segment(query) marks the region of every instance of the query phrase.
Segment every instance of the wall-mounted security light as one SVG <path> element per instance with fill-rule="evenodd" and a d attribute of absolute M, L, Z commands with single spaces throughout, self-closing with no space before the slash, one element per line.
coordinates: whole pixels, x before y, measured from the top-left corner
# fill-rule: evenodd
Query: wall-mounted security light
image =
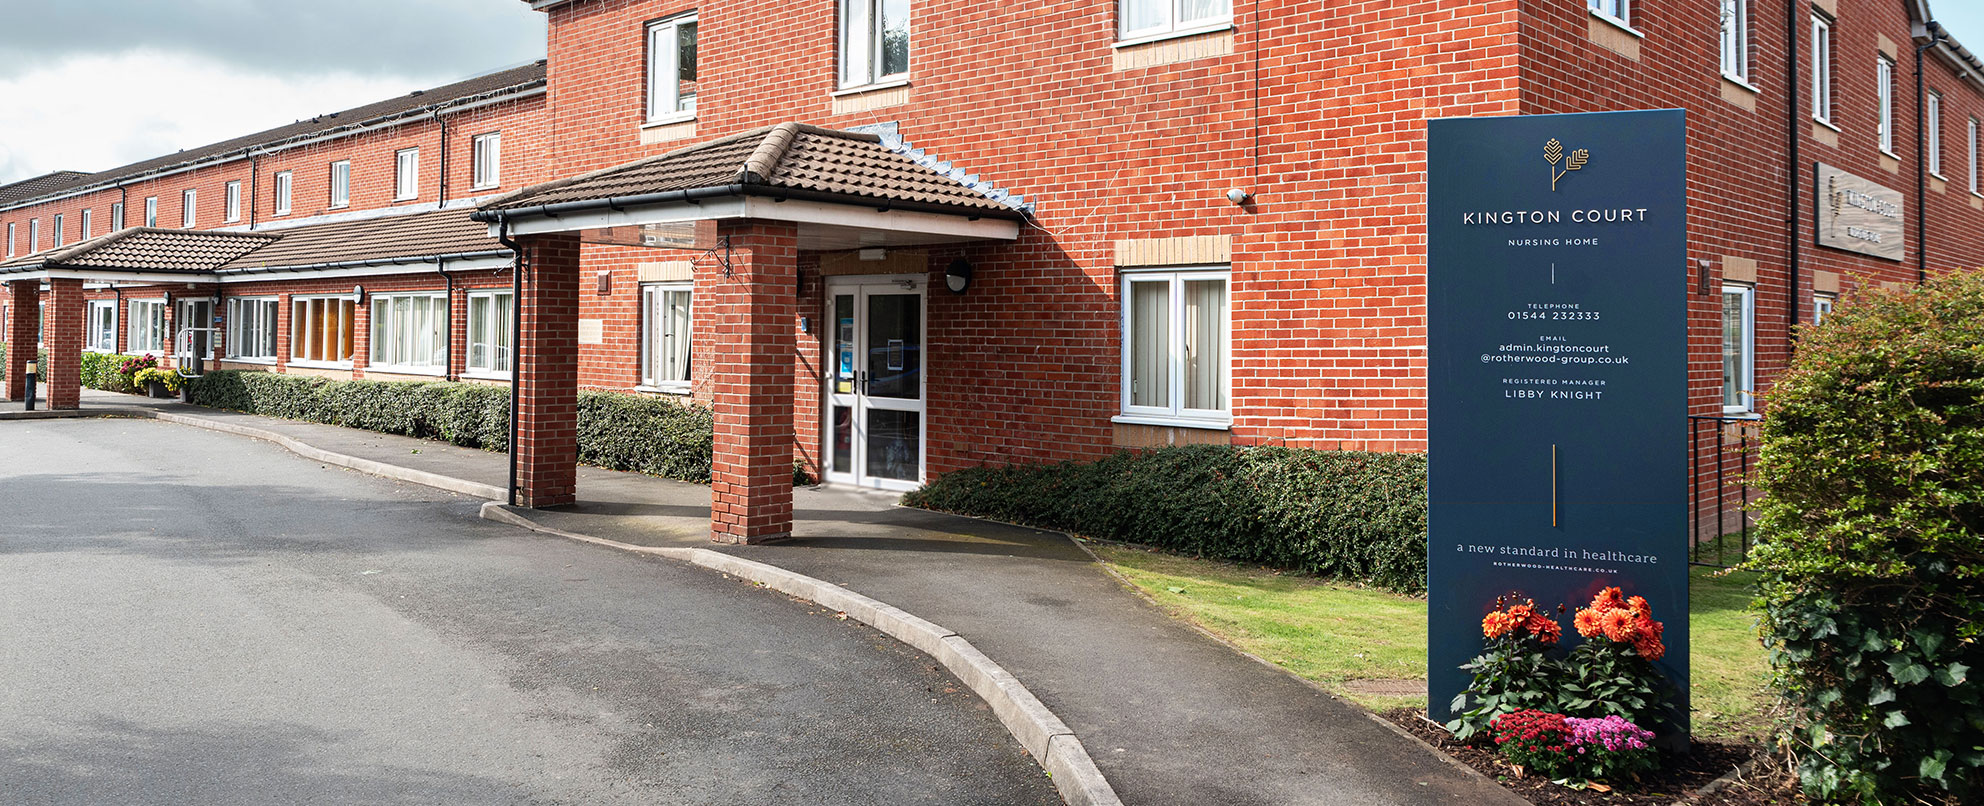
<path fill-rule="evenodd" d="M 364 300 L 365 290 L 362 285 L 355 285 L 352 291 L 353 303 L 363 304 Z"/>
<path fill-rule="evenodd" d="M 1227 191 L 1226 196 L 1229 201 L 1237 206 L 1245 203 L 1251 198 L 1251 194 L 1245 190 L 1238 188 L 1234 188 Z"/>
<path fill-rule="evenodd" d="M 969 286 L 972 278 L 973 266 L 965 259 L 961 257 L 951 261 L 946 270 L 945 283 L 948 290 L 955 294 L 963 294 Z"/>

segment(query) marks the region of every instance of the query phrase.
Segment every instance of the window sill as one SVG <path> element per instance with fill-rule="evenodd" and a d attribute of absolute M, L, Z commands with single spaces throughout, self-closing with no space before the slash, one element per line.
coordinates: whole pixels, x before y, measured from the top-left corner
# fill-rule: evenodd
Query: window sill
<path fill-rule="evenodd" d="M 228 363 L 254 364 L 272 366 L 278 362 L 273 358 L 236 357 L 231 356 L 220 359 L 222 361 Z"/>
<path fill-rule="evenodd" d="M 492 190 L 501 187 L 500 183 L 495 184 L 477 185 L 471 185 L 471 190 L 477 191 Z"/>
<path fill-rule="evenodd" d="M 646 120 L 639 128 L 646 129 L 658 128 L 697 121 L 697 115 L 693 113 L 687 113 L 678 115 L 668 116 Z"/>
<path fill-rule="evenodd" d="M 1596 9 L 1587 9 L 1591 17 L 1617 28 L 1621 31 L 1638 39 L 1645 39 L 1645 34 L 1633 28 L 1628 22 Z"/>
<path fill-rule="evenodd" d="M 1229 20 L 1194 27 L 1159 33 L 1143 34 L 1113 42 L 1110 47 L 1118 49 L 1132 47 L 1156 42 L 1230 30 L 1234 29 L 1233 23 Z"/>
<path fill-rule="evenodd" d="M 461 373 L 458 377 L 466 379 L 507 382 L 512 380 L 512 373 L 472 369 Z"/>
<path fill-rule="evenodd" d="M 368 373 L 373 372 L 388 374 L 429 376 L 436 377 L 445 377 L 445 371 L 431 367 L 422 366 L 368 365 L 365 369 Z"/>
<path fill-rule="evenodd" d="M 1827 119 L 1814 116 L 1813 120 L 1815 124 L 1821 125 L 1831 130 L 1836 133 L 1843 133 L 1843 129 Z"/>
<path fill-rule="evenodd" d="M 350 206 L 348 202 L 341 204 L 333 204 L 328 206 L 327 209 L 336 210 L 348 209 Z"/>
<path fill-rule="evenodd" d="M 1231 429 L 1231 420 L 1212 420 L 1143 415 L 1126 415 L 1113 416 L 1110 422 L 1121 424 L 1189 428 L 1226 431 Z"/>
<path fill-rule="evenodd" d="M 1747 409 L 1724 409 L 1721 416 L 1731 418 L 1735 418 L 1747 420 L 1758 420 L 1762 419 L 1761 414 Z"/>
<path fill-rule="evenodd" d="M 830 97 L 836 98 L 863 94 L 870 92 L 908 86 L 912 83 L 908 77 L 902 77 L 874 83 L 846 87 L 830 93 Z"/>
<path fill-rule="evenodd" d="M 334 370 L 348 370 L 353 368 L 352 363 L 348 361 L 342 362 L 293 359 L 286 364 L 292 367 Z"/>
<path fill-rule="evenodd" d="M 683 396 L 690 395 L 692 390 L 689 384 L 671 384 L 658 386 L 650 385 L 639 385 L 635 387 L 635 391 L 650 393 Z"/>
<path fill-rule="evenodd" d="M 1944 175 L 1935 171 L 1928 171 L 1929 175 L 1934 178 L 1947 182 L 1948 178 Z"/>
<path fill-rule="evenodd" d="M 419 197 L 416 195 L 412 196 L 396 197 L 391 200 L 394 203 L 400 203 L 417 202 Z"/>
<path fill-rule="evenodd" d="M 1754 95 L 1760 94 L 1761 90 L 1742 77 L 1725 71 L 1720 74 L 1724 81 L 1743 89 Z"/>

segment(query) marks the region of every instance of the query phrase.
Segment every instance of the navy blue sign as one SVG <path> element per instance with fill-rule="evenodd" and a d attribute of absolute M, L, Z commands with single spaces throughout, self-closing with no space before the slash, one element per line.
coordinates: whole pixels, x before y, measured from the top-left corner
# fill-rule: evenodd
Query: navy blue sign
<path fill-rule="evenodd" d="M 1675 684 L 1685 715 L 1688 674 L 1686 527 L 1686 216 L 1684 112 L 1656 111 L 1434 120 L 1428 124 L 1428 223 L 1430 712 L 1436 721 L 1450 720 L 1449 704 L 1471 681 L 1458 667 L 1483 650 L 1482 618 L 1512 591 L 1557 614 L 1568 645 L 1579 641 L 1570 616 L 1606 586 L 1646 598 L 1665 629 L 1666 656 L 1655 665 Z"/>

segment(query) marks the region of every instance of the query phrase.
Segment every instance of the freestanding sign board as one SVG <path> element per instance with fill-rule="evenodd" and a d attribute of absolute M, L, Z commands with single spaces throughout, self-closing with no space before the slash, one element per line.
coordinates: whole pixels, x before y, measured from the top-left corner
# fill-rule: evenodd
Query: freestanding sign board
<path fill-rule="evenodd" d="M 1666 654 L 1655 666 L 1675 685 L 1685 716 L 1688 656 L 1686 533 L 1686 214 L 1684 112 L 1654 111 L 1433 120 L 1428 125 L 1428 223 L 1430 712 L 1437 721 L 1451 720 L 1450 703 L 1471 681 L 1458 667 L 1483 650 L 1482 620 L 1498 598 L 1514 592 L 1554 612 L 1559 602 L 1571 609 L 1560 617 L 1567 644 L 1579 641 L 1568 616 L 1606 586 L 1646 597 L 1665 626 Z"/>

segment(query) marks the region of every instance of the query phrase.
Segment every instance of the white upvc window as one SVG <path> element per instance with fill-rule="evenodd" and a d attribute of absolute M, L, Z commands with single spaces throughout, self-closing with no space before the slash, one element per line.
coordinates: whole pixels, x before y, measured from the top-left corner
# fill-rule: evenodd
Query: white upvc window
<path fill-rule="evenodd" d="M 1926 96 L 1925 119 L 1925 142 L 1928 170 L 1933 175 L 1943 179 L 1941 153 L 1941 94 L 1931 90 Z"/>
<path fill-rule="evenodd" d="M 6 256 L 10 258 L 16 255 L 16 222 L 8 222 L 6 226 Z"/>
<path fill-rule="evenodd" d="M 129 302 L 129 314 L 126 349 L 130 354 L 163 354 L 166 345 L 165 302 L 160 300 L 133 300 Z"/>
<path fill-rule="evenodd" d="M 1588 0 L 1588 6 L 1591 11 L 1599 15 L 1610 19 L 1624 26 L 1631 26 L 1631 0 Z"/>
<path fill-rule="evenodd" d="M 1833 117 L 1833 99 L 1831 23 L 1825 17 L 1814 15 L 1812 19 L 1811 69 L 1812 77 L 1812 114 L 1815 119 L 1830 125 Z"/>
<path fill-rule="evenodd" d="M 113 231 L 120 231 L 125 228 L 124 205 L 121 201 L 112 204 L 111 210 Z"/>
<path fill-rule="evenodd" d="M 395 201 L 404 201 L 418 198 L 418 148 L 401 149 L 395 153 Z"/>
<path fill-rule="evenodd" d="M 239 221 L 241 216 L 241 181 L 230 181 L 225 184 L 224 205 L 224 212 L 225 222 L 230 223 Z"/>
<path fill-rule="evenodd" d="M 38 217 L 30 220 L 28 244 L 30 254 L 37 253 L 40 248 L 40 241 L 41 225 Z M 1976 187 L 1973 182 L 1973 189 Z"/>
<path fill-rule="evenodd" d="M 117 306 L 115 300 L 93 300 L 88 303 L 86 323 L 86 340 L 85 349 L 92 352 L 107 353 L 115 353 L 117 349 L 116 339 L 117 333 Z"/>
<path fill-rule="evenodd" d="M 1749 0 L 1721 0 L 1720 31 L 1721 70 L 1724 75 L 1739 82 L 1748 82 L 1750 66 L 1749 51 L 1749 29 L 1748 10 Z"/>
<path fill-rule="evenodd" d="M 1836 296 L 1828 293 L 1818 293 L 1813 296 L 1813 326 L 1819 326 L 1832 312 L 1836 302 Z"/>
<path fill-rule="evenodd" d="M 289 215 L 292 209 L 293 176 L 291 171 L 283 171 L 273 174 L 273 215 Z"/>
<path fill-rule="evenodd" d="M 447 369 L 448 327 L 448 299 L 443 293 L 423 293 L 419 294 L 372 295 L 370 366 L 385 371 L 407 371 L 425 374 L 443 374 Z"/>
<path fill-rule="evenodd" d="M 491 188 L 500 185 L 500 131 L 475 136 L 472 140 L 472 188 L 477 189 Z"/>
<path fill-rule="evenodd" d="M 144 227 L 157 227 L 158 200 L 155 196 L 145 198 Z"/>
<path fill-rule="evenodd" d="M 293 364 L 348 365 L 354 352 L 356 303 L 348 296 L 327 296 L 305 297 L 292 297 L 290 326 L 291 344 L 289 361 Z"/>
<path fill-rule="evenodd" d="M 339 208 L 348 206 L 350 202 L 351 165 L 347 159 L 331 163 L 329 167 L 329 208 Z"/>
<path fill-rule="evenodd" d="M 695 118 L 697 89 L 697 16 L 690 14 L 650 24 L 647 30 L 648 83 L 647 98 L 647 118 L 649 122 L 668 122 Z"/>
<path fill-rule="evenodd" d="M 910 45 L 910 0 L 840 0 L 840 87 L 849 88 L 906 79 L 909 71 Z"/>
<path fill-rule="evenodd" d="M 1231 0 L 1118 0 L 1118 40 L 1135 40 L 1185 34 L 1216 29 L 1231 25 Z"/>
<path fill-rule="evenodd" d="M 228 358 L 252 361 L 273 361 L 277 354 L 278 310 L 279 300 L 273 297 L 261 298 L 229 298 L 226 302 L 225 328 L 226 332 L 226 353 Z"/>
<path fill-rule="evenodd" d="M 1984 187 L 1980 187 L 1980 180 L 1984 180 L 1984 175 L 1980 175 L 1980 141 L 1979 122 L 1977 118 L 1971 117 L 1968 123 L 1969 186 L 1972 194 L 1979 194 Z"/>
<path fill-rule="evenodd" d="M 512 352 L 511 344 L 515 311 L 513 292 L 506 290 L 472 291 L 468 296 L 467 327 L 468 352 L 466 366 L 469 372 L 496 376 L 508 377 L 512 370 Z"/>
<path fill-rule="evenodd" d="M 1748 285 L 1725 284 L 1722 289 L 1723 310 L 1722 325 L 1722 405 L 1725 414 L 1746 414 L 1754 411 L 1754 367 L 1755 363 L 1754 322 L 1754 288 Z"/>
<path fill-rule="evenodd" d="M 64 245 L 65 220 L 64 214 L 55 214 L 52 219 L 52 246 L 58 248 Z"/>
<path fill-rule="evenodd" d="M 89 240 L 93 235 L 93 208 L 86 208 L 81 211 L 80 232 L 80 240 Z"/>
<path fill-rule="evenodd" d="M 1893 156 L 1894 140 L 1894 62 L 1884 56 L 1879 56 L 1877 60 L 1876 77 L 1877 81 L 1879 149 L 1884 153 Z"/>
<path fill-rule="evenodd" d="M 1230 392 L 1230 317 L 1228 299 L 1229 269 L 1208 268 L 1172 271 L 1124 271 L 1121 290 L 1123 307 L 1122 410 L 1124 417 L 1190 424 L 1228 425 L 1231 421 Z"/>
<path fill-rule="evenodd" d="M 182 228 L 190 229 L 195 228 L 197 204 L 197 192 L 192 189 L 186 189 L 182 195 Z"/>
<path fill-rule="evenodd" d="M 685 393 L 690 390 L 692 349 L 692 286 L 689 282 L 642 285 L 641 329 L 641 386 L 672 392 Z"/>

